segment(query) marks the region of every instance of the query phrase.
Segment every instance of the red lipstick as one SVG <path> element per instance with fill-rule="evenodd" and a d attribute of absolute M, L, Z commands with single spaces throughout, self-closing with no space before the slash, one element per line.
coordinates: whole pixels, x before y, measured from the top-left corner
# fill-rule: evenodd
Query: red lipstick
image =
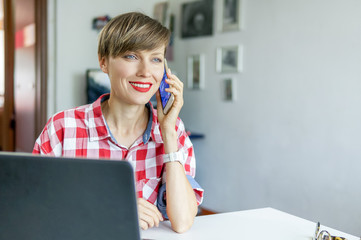
<path fill-rule="evenodd" d="M 132 87 L 137 91 L 142 92 L 148 92 L 152 86 L 152 83 L 146 82 L 129 82 Z"/>

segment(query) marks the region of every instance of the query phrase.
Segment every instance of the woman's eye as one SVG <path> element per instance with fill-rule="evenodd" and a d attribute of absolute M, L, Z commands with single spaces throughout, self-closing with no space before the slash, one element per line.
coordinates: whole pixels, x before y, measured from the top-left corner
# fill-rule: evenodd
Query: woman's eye
<path fill-rule="evenodd" d="M 161 63 L 159 62 L 162 62 L 162 59 L 160 58 L 154 58 L 153 61 Z"/>
<path fill-rule="evenodd" d="M 129 59 L 136 59 L 136 56 L 134 55 L 125 55 L 124 58 Z"/>

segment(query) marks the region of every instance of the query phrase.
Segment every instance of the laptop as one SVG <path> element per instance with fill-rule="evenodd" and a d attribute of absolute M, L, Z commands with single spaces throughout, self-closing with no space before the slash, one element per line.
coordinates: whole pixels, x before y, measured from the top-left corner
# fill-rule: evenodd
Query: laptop
<path fill-rule="evenodd" d="M 103 160 L 95 159 L 63 158 L 50 157 L 28 154 L 0 153 L 0 239 L 23 240 L 107 240 L 123 239 L 140 240 L 140 234 L 138 220 L 133 167 L 126 161 Z"/>

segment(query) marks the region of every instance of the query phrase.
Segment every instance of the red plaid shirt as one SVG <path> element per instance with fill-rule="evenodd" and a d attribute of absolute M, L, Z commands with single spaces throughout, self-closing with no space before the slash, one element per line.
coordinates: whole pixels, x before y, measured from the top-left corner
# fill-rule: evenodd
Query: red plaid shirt
<path fill-rule="evenodd" d="M 58 113 L 51 117 L 40 135 L 36 141 L 33 151 L 34 154 L 40 154 L 58 156 L 75 157 L 98 158 L 121 160 L 123 159 L 131 163 L 135 172 L 136 188 L 138 196 L 143 198 L 156 205 L 158 191 L 160 186 L 164 170 L 163 165 L 163 161 L 164 147 L 156 111 L 150 103 L 150 118 L 147 129 L 144 134 L 137 139 L 129 149 L 118 144 L 111 134 L 107 126 L 101 110 L 101 102 L 109 97 L 109 95 L 103 95 L 92 104 L 85 105 Z M 194 155 L 193 146 L 185 130 L 183 123 L 179 117 L 176 123 L 176 129 L 178 136 L 178 149 L 182 151 L 186 160 L 184 165 L 185 173 L 195 178 L 196 163 Z M 202 203 L 203 197 L 203 189 L 199 188 L 194 188 L 198 204 Z"/>

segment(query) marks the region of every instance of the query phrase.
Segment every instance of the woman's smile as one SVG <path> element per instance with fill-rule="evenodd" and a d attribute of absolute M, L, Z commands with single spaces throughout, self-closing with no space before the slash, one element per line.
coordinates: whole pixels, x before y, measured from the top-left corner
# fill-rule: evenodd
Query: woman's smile
<path fill-rule="evenodd" d="M 147 92 L 151 89 L 152 85 L 152 83 L 146 82 L 129 82 L 133 88 L 137 91 L 142 92 Z"/>

